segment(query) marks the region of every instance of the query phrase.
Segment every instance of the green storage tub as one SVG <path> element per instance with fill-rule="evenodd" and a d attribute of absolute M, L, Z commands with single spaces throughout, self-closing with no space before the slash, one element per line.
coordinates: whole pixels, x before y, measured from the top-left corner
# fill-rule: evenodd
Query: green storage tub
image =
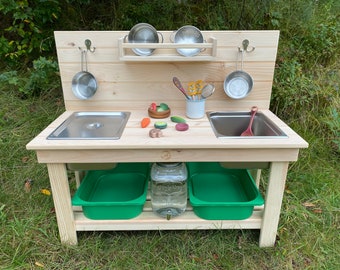
<path fill-rule="evenodd" d="M 239 220 L 248 218 L 252 215 L 254 206 L 259 205 L 263 205 L 264 201 L 249 172 L 243 169 L 229 169 L 223 168 L 218 162 L 206 162 L 202 163 L 187 163 L 190 177 L 189 182 L 189 194 L 190 202 L 193 207 L 194 213 L 201 218 L 209 220 Z"/>
<path fill-rule="evenodd" d="M 120 219 L 128 219 L 136 217 L 142 212 L 144 204 L 146 200 L 148 185 L 148 176 L 150 167 L 150 163 L 121 163 L 111 170 L 101 170 L 89 171 L 84 178 L 79 188 L 72 199 L 72 204 L 75 206 L 82 206 L 84 215 L 88 218 L 97 220 Z"/>

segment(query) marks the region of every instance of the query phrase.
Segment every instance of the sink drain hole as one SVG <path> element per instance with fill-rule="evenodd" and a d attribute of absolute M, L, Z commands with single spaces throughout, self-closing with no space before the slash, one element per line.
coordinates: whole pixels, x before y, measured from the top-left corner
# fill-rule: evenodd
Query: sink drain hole
<path fill-rule="evenodd" d="M 89 129 L 94 130 L 92 129 L 97 129 L 103 126 L 103 124 L 99 122 L 92 122 L 94 123 L 90 123 L 86 125 L 86 128 Z"/>

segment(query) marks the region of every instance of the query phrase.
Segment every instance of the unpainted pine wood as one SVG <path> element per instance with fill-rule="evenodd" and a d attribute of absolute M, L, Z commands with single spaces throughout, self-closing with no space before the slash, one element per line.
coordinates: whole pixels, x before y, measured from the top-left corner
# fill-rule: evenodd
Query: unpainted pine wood
<path fill-rule="evenodd" d="M 172 83 L 172 77 L 176 76 L 180 78 L 184 85 L 191 81 L 201 79 L 208 83 L 214 83 L 216 87 L 214 95 L 209 98 L 208 109 L 220 110 L 225 108 L 242 109 L 249 109 L 253 104 L 265 109 L 269 108 L 270 99 L 279 34 L 279 31 L 203 31 L 204 36 L 209 41 L 211 36 L 217 40 L 216 56 L 210 61 L 194 61 L 194 57 L 180 57 L 175 50 L 166 49 L 166 61 L 149 61 L 121 61 L 119 55 L 122 49 L 118 47 L 119 42 L 129 31 L 80 31 L 70 32 L 56 31 L 55 36 L 66 110 L 93 110 L 97 107 L 107 110 L 123 107 L 128 108 L 145 108 L 150 101 L 156 101 L 167 102 L 184 107 L 183 97 Z M 251 75 L 254 80 L 254 87 L 249 96 L 241 100 L 233 100 L 224 93 L 223 86 L 224 80 L 228 74 L 237 69 L 241 69 L 239 48 L 244 39 L 248 39 L 255 50 L 250 53 L 244 53 L 244 58 L 243 70 Z M 80 48 L 84 49 L 84 39 L 90 39 L 95 49 L 94 53 L 88 53 L 88 69 L 96 78 L 98 82 L 98 91 L 90 100 L 79 100 L 72 94 L 72 77 L 81 70 L 80 63 Z M 162 31 L 167 43 L 172 31 Z M 157 49 L 154 55 L 158 57 L 165 50 Z M 141 57 L 137 60 L 142 60 L 146 57 Z"/>
<path fill-rule="evenodd" d="M 281 207 L 285 186 L 286 178 L 289 162 L 273 162 L 270 167 L 270 171 L 267 189 L 265 199 L 265 205 L 261 227 L 259 243 L 259 247 L 271 247 L 275 245 L 277 231 L 281 209 Z"/>
<path fill-rule="evenodd" d="M 82 212 L 75 212 L 75 224 L 77 231 L 92 231 L 115 230 L 121 231 L 132 230 L 186 230 L 193 229 L 197 230 L 216 229 L 259 229 L 261 225 L 262 211 L 258 210 L 253 212 L 252 216 L 244 220 L 207 220 L 199 218 L 195 215 L 193 211 L 186 211 L 181 215 L 172 219 L 169 221 L 163 218 L 156 216 L 153 212 L 147 211 L 143 212 L 136 218 L 124 220 L 92 220 L 85 217 Z"/>
<path fill-rule="evenodd" d="M 77 163 L 94 163 L 117 162 L 168 162 L 195 161 L 208 162 L 212 161 L 219 162 L 257 162 L 261 161 L 266 162 L 269 160 L 272 161 L 293 160 L 297 160 L 298 150 L 293 152 L 285 149 L 274 149 L 270 150 L 260 149 L 245 150 L 239 149 L 228 150 L 224 149 L 192 149 L 177 149 L 161 150 L 149 149 L 144 151 L 139 149 L 106 150 L 102 149 L 86 150 L 77 150 L 73 149 L 60 151 L 52 150 L 37 151 L 38 161 L 41 163 L 54 162 Z M 279 151 L 280 156 L 276 155 Z"/>
<path fill-rule="evenodd" d="M 66 244 L 75 245 L 77 244 L 77 236 L 75 228 L 74 220 L 73 211 L 71 204 L 71 199 L 69 186 L 66 168 L 66 165 L 62 163 L 51 163 L 47 165 L 48 171 L 51 187 L 54 204 L 57 220 L 60 237 L 61 242 Z"/>

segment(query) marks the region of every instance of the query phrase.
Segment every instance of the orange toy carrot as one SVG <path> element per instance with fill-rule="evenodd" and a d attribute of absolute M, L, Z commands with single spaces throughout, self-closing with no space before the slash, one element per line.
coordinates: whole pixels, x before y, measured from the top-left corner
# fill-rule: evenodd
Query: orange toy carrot
<path fill-rule="evenodd" d="M 151 122 L 150 118 L 146 118 L 148 117 L 144 118 L 143 118 L 141 122 L 141 126 L 142 128 L 146 128 L 150 123 Z"/>

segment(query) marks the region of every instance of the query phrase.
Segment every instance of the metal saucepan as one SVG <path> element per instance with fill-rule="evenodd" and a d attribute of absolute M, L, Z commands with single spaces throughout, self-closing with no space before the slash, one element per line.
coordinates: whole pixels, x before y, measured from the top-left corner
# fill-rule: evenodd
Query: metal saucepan
<path fill-rule="evenodd" d="M 163 35 L 155 29 L 152 25 L 145 23 L 140 23 L 135 25 L 131 28 L 131 29 L 129 33 L 125 38 L 125 40 L 127 36 L 129 44 L 130 43 L 159 43 L 159 35 L 161 38 L 161 43 L 163 43 Z M 151 55 L 154 51 L 156 49 L 150 48 L 133 48 L 132 51 L 136 54 L 142 56 L 147 56 Z"/>
<path fill-rule="evenodd" d="M 85 100 L 90 98 L 96 93 L 97 89 L 97 82 L 95 78 L 92 74 L 87 71 L 87 51 L 83 50 L 82 49 L 81 56 L 81 68 L 83 70 L 79 72 L 75 75 L 74 76 L 72 80 L 72 90 L 74 94 L 77 98 Z M 85 59 L 85 70 L 84 67 L 84 57 Z"/>
<path fill-rule="evenodd" d="M 241 57 L 242 55 L 241 64 L 241 70 L 237 70 L 231 73 L 225 78 L 224 85 L 224 90 L 226 94 L 230 97 L 234 99 L 241 99 L 246 97 L 251 91 L 253 87 L 253 80 L 251 76 L 246 72 L 243 71 L 243 51 L 241 51 Z"/>
<path fill-rule="evenodd" d="M 187 25 L 180 28 L 176 31 L 175 31 L 171 37 L 172 42 L 179 44 L 204 43 L 204 39 L 202 34 L 200 30 L 194 26 L 188 25 Z M 205 49 L 197 48 L 178 48 L 177 51 L 180 54 L 187 57 L 194 56 L 198 54 Z"/>

